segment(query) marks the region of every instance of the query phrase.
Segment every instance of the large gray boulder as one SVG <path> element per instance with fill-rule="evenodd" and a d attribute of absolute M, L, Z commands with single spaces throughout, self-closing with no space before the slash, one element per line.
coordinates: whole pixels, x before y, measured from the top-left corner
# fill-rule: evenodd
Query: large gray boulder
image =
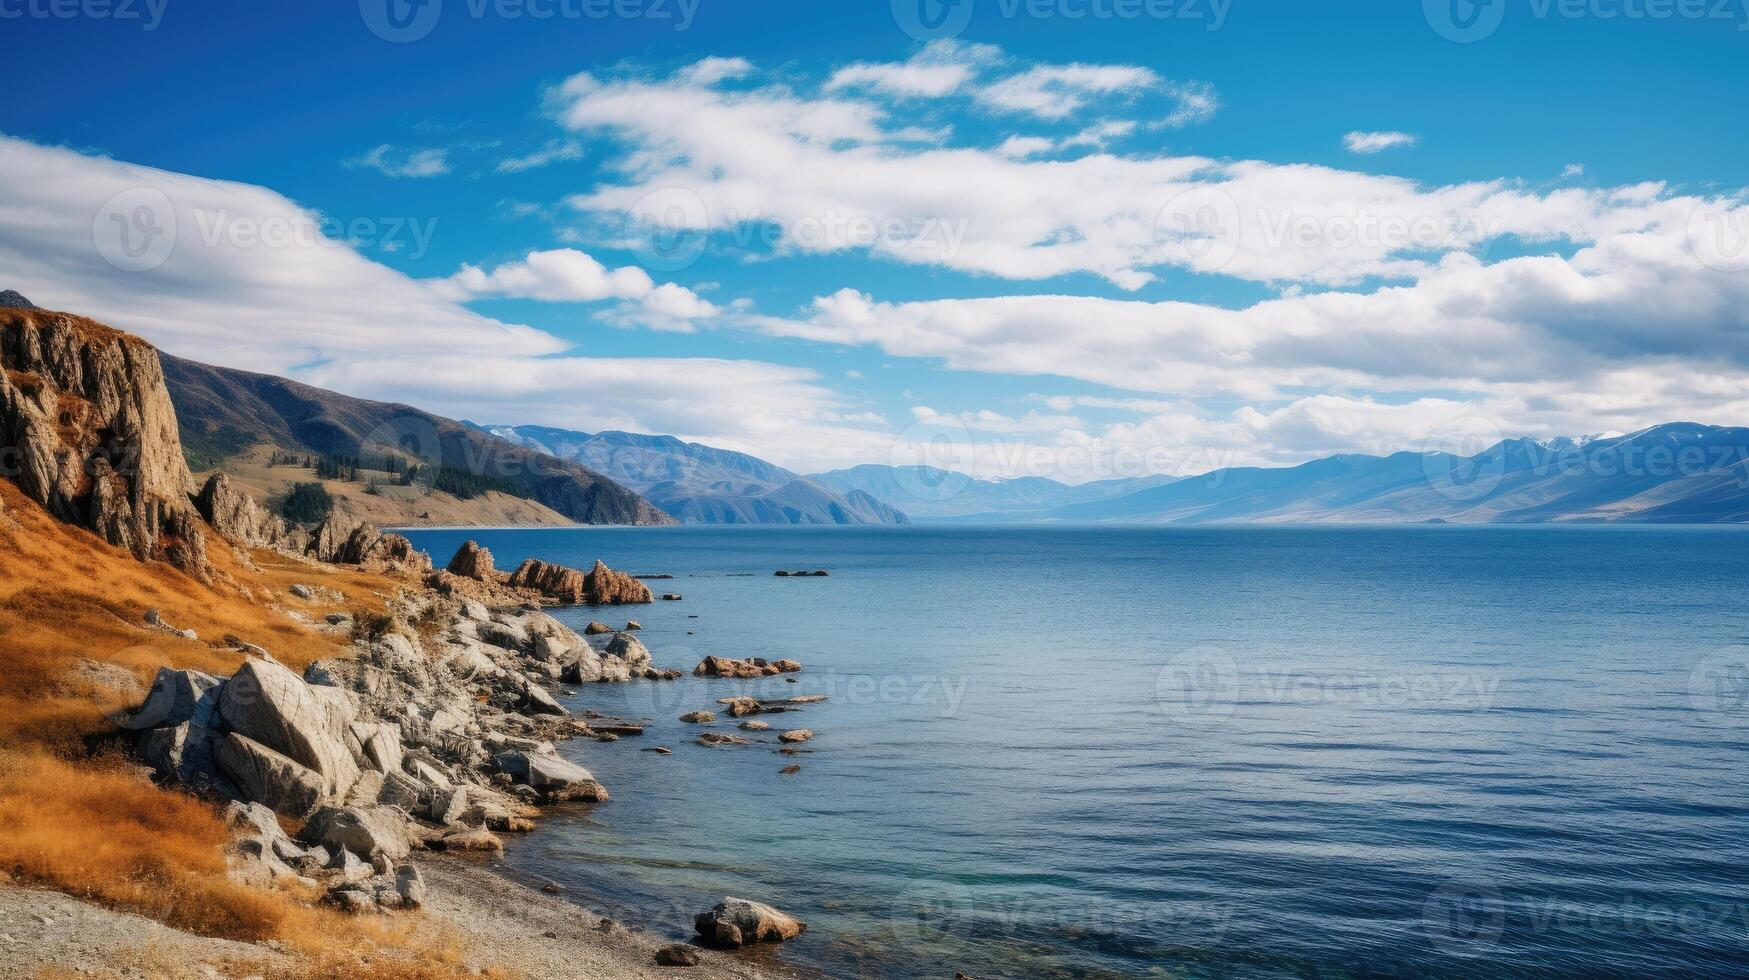
<path fill-rule="evenodd" d="M 321 778 L 323 801 L 342 799 L 362 772 L 347 742 L 355 709 L 347 693 L 337 688 L 310 685 L 284 666 L 265 658 L 251 658 L 221 689 L 218 711 L 229 728 L 317 773 Z"/>
<path fill-rule="evenodd" d="M 159 669 L 152 686 L 141 706 L 130 715 L 117 719 L 120 726 L 129 730 L 142 731 L 167 726 L 174 726 L 195 719 L 197 713 L 209 714 L 214 702 L 206 697 L 224 682 L 219 678 L 196 670 L 176 670 L 165 667 Z"/>
<path fill-rule="evenodd" d="M 300 836 L 305 842 L 327 846 L 331 851 L 343 849 L 366 859 L 375 859 L 379 854 L 391 862 L 405 859 L 411 848 L 406 814 L 395 807 L 384 806 L 366 807 L 323 807 L 306 823 Z"/>
<path fill-rule="evenodd" d="M 495 758 L 500 770 L 508 774 L 517 782 L 525 784 L 539 791 L 549 800 L 586 800 L 596 802 L 605 801 L 608 797 L 606 790 L 590 771 L 557 756 L 515 750 L 498 754 Z"/>
<path fill-rule="evenodd" d="M 631 673 L 636 674 L 652 666 L 651 654 L 641 641 L 634 635 L 622 632 L 614 636 L 607 644 L 604 653 L 622 661 Z"/>
<path fill-rule="evenodd" d="M 235 785 L 244 799 L 266 805 L 276 811 L 298 818 L 307 817 L 325 800 L 325 783 L 320 774 L 288 757 L 236 732 L 230 732 L 219 744 L 216 761 L 220 772 Z"/>

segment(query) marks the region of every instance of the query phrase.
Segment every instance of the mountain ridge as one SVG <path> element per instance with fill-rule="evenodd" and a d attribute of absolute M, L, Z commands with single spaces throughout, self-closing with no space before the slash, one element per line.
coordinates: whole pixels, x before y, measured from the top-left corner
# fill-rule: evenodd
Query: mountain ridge
<path fill-rule="evenodd" d="M 658 506 L 684 523 L 866 525 L 911 523 L 906 513 L 864 492 L 836 489 L 754 456 L 668 436 L 609 431 L 589 433 L 537 425 L 484 425 L 468 422 L 481 431 L 593 467 L 641 493 Z"/>

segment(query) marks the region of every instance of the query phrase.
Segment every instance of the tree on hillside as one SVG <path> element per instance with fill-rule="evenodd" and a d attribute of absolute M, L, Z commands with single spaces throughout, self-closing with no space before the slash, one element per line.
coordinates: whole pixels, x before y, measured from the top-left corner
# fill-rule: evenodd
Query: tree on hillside
<path fill-rule="evenodd" d="M 281 504 L 281 513 L 287 519 L 298 524 L 311 524 L 323 522 L 331 515 L 334 504 L 333 498 L 321 483 L 298 483 L 293 486 Z"/>

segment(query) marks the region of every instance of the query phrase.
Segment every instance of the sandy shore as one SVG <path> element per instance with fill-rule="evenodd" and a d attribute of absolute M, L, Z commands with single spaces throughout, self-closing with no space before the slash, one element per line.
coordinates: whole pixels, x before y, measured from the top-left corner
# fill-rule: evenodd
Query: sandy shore
<path fill-rule="evenodd" d="M 766 946 L 731 953 L 699 948 L 700 966 L 686 969 L 655 966 L 654 951 L 675 941 L 629 929 L 562 898 L 551 896 L 507 879 L 479 860 L 427 853 L 419 859 L 430 892 L 423 912 L 399 917 L 434 942 L 457 945 L 464 951 L 464 966 L 475 973 L 492 969 L 515 976 L 569 980 L 638 980 L 681 977 L 720 978 L 724 980 L 802 980 L 812 975 L 776 963 L 777 950 Z M 114 911 L 52 891 L 0 885 L 0 980 L 71 974 L 102 977 L 200 978 L 241 977 L 291 965 L 290 959 L 270 947 L 191 935 L 133 914 Z M 360 964 L 360 976 L 368 976 L 368 965 Z"/>
<path fill-rule="evenodd" d="M 509 880 L 477 860 L 435 854 L 421 861 L 431 893 L 424 912 L 431 925 L 462 938 L 469 967 L 496 966 L 532 977 L 601 980 L 690 977 L 734 978 L 740 980 L 808 977 L 812 975 L 780 964 L 776 947 L 755 947 L 733 952 L 699 949 L 701 965 L 687 969 L 655 966 L 654 951 L 676 941 L 674 937 L 647 934 L 619 925 L 565 898 L 551 896 Z"/>

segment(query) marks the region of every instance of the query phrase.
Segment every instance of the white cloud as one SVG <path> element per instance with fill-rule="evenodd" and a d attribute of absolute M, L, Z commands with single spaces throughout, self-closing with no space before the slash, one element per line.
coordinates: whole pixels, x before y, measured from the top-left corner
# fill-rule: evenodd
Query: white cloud
<path fill-rule="evenodd" d="M 709 87 L 726 80 L 738 79 L 751 73 L 754 69 L 752 64 L 745 59 L 737 57 L 707 57 L 693 64 L 681 72 L 680 76 L 690 84 Z"/>
<path fill-rule="evenodd" d="M 1584 175 L 1585 169 L 1583 165 L 1578 163 L 1568 163 L 1563 169 L 1560 175 L 1562 179 L 1566 179 L 1578 177 Z"/>
<path fill-rule="evenodd" d="M 216 364 L 282 375 L 362 397 L 402 401 L 451 417 L 670 433 L 754 452 L 800 469 L 832 468 L 883 456 L 891 438 L 884 423 L 854 411 L 810 370 L 752 360 L 568 356 L 571 343 L 545 332 L 480 316 L 442 294 L 453 287 L 411 279 L 322 234 L 322 219 L 265 187 L 193 177 L 0 136 L 0 264 L 7 282 L 43 308 L 79 313 L 142 336 L 172 353 Z M 487 288 L 523 286 L 561 296 L 625 294 L 638 313 L 695 316 L 705 312 L 704 302 L 680 286 L 654 285 L 638 270 L 592 270 L 585 255 L 540 269 L 541 261 L 477 272 Z M 128 272 L 105 260 L 104 253 L 120 258 L 117 218 L 130 228 L 155 227 L 173 247 L 151 268 Z"/>
<path fill-rule="evenodd" d="M 1351 152 L 1359 154 L 1372 154 L 1396 148 L 1414 145 L 1419 139 L 1413 135 L 1396 131 L 1376 132 L 1353 131 L 1344 135 L 1344 145 Z"/>
<path fill-rule="evenodd" d="M 399 151 L 391 144 L 381 144 L 360 156 L 342 162 L 346 167 L 371 169 L 390 177 L 401 178 L 422 178 L 442 175 L 450 172 L 447 148 L 427 148 Z"/>
<path fill-rule="evenodd" d="M 518 173 L 559 162 L 580 160 L 584 154 L 583 147 L 578 141 L 555 139 L 548 141 L 539 149 L 524 155 L 499 160 L 495 168 L 498 173 Z"/>
<path fill-rule="evenodd" d="M 1061 120 L 1081 110 L 1092 97 L 1126 93 L 1135 93 L 1160 84 L 1160 78 L 1148 69 L 1132 66 L 1070 64 L 1038 66 L 989 84 L 976 92 L 976 98 L 985 105 L 1001 111 L 1031 115 L 1050 121 Z"/>
<path fill-rule="evenodd" d="M 605 226 L 678 221 L 686 229 L 722 231 L 771 222 L 790 229 L 832 221 L 900 225 L 910 231 L 869 242 L 828 235 L 782 243 L 800 252 L 866 249 L 885 259 L 1030 281 L 1087 271 L 1126 289 L 1141 288 L 1168 267 L 1268 283 L 1351 285 L 1376 277 L 1409 281 L 1429 273 L 1444 255 L 1478 251 L 1508 234 L 1532 242 L 1588 242 L 1639 223 L 1664 192 L 1658 185 L 1600 190 L 1566 188 L 1539 195 L 1508 179 L 1429 187 L 1401 178 L 1303 164 L 1098 152 L 1068 161 L 1040 157 L 1062 147 L 1064 137 L 1014 136 L 989 149 L 915 144 L 902 137 L 885 104 L 836 95 L 812 97 L 775 85 L 735 93 L 637 76 L 603 78 L 584 73 L 567 81 L 554 96 L 560 120 L 571 130 L 613 137 L 624 146 L 620 179 L 569 197 L 569 206 Z M 1094 143 L 1112 138 L 1132 120 L 1109 119 L 1069 139 Z M 1084 70 L 1106 87 L 1137 81 L 1134 69 Z M 651 206 L 684 195 L 687 208 Z M 964 236 L 940 233 L 963 225 Z"/>
<path fill-rule="evenodd" d="M 914 57 L 903 63 L 855 63 L 836 70 L 830 77 L 825 87 L 828 92 L 843 89 L 867 89 L 902 98 L 939 98 L 960 92 L 978 72 L 980 67 L 994 60 L 997 55 L 995 49 L 978 45 L 964 45 L 952 40 L 938 40 L 928 45 Z"/>
<path fill-rule="evenodd" d="M 685 287 L 672 283 L 657 285 L 643 269 L 631 265 L 611 270 L 585 252 L 569 248 L 528 253 L 524 260 L 503 263 L 489 270 L 466 264 L 450 278 L 431 282 L 432 289 L 447 299 L 459 301 L 484 297 L 505 297 L 557 302 L 594 302 L 617 299 L 636 302 L 646 316 L 629 315 L 628 320 L 647 327 L 680 330 L 692 330 L 691 321 L 717 315 L 717 308 Z"/>
<path fill-rule="evenodd" d="M 1203 123 L 1213 118 L 1220 108 L 1221 104 L 1212 84 L 1204 82 L 1169 83 L 1165 90 L 1175 100 L 1176 106 L 1163 122 L 1167 127 L 1178 128 Z"/>

